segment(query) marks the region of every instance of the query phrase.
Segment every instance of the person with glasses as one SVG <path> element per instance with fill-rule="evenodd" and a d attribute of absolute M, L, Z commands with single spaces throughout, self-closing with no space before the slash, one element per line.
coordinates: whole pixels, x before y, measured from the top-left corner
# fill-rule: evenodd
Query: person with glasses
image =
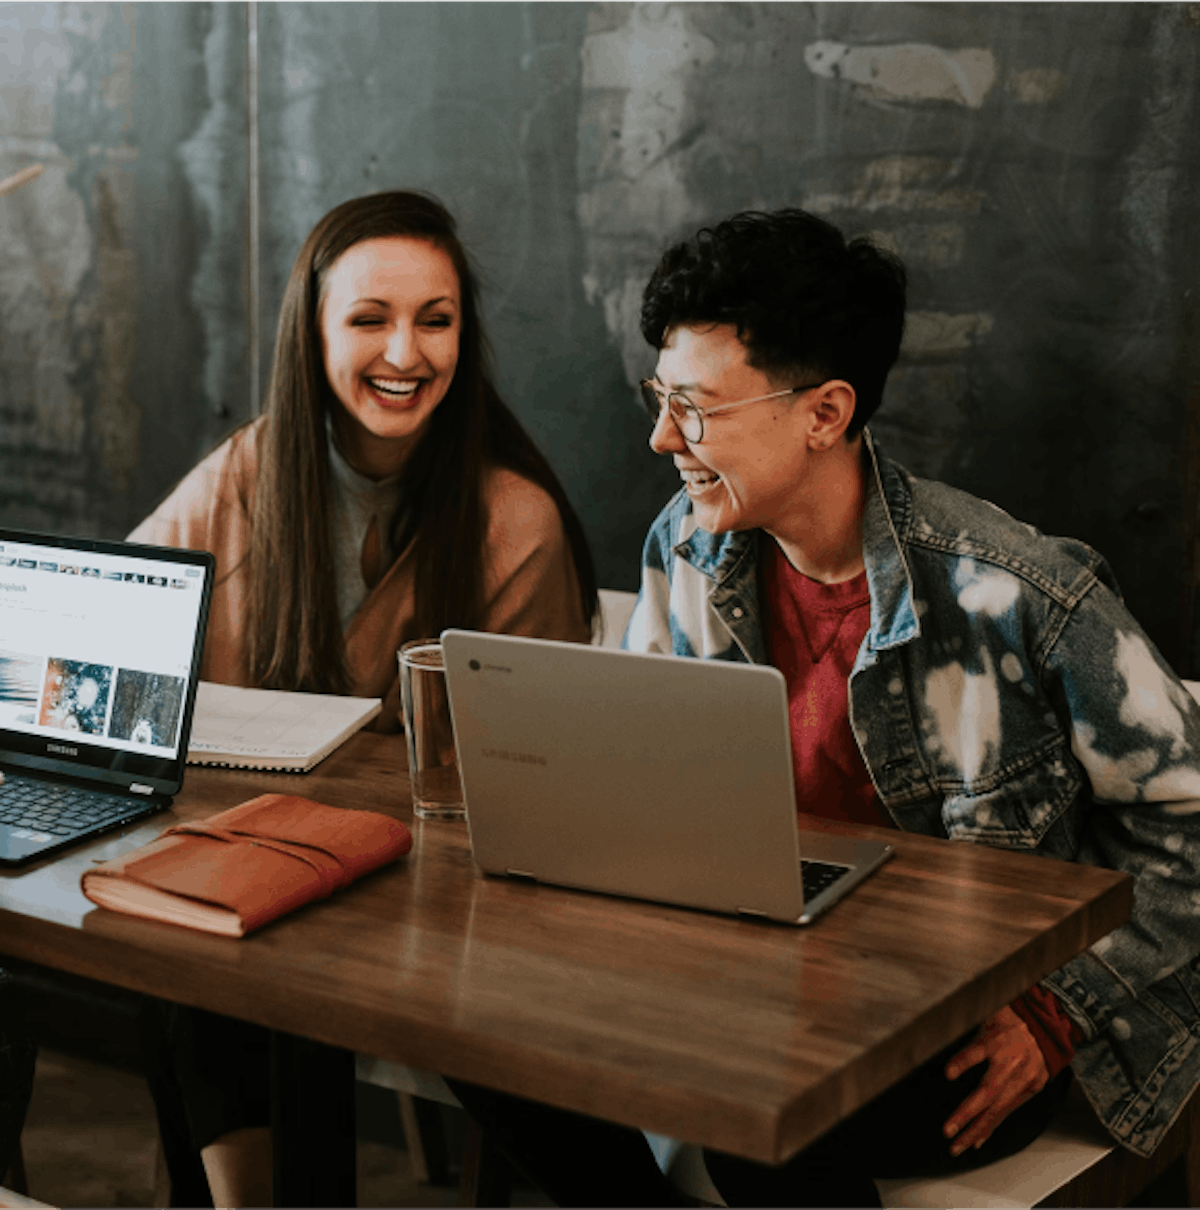
<path fill-rule="evenodd" d="M 1078 540 L 1048 537 L 964 491 L 914 477 L 887 456 L 867 430 L 901 346 L 907 278 L 898 258 L 801 210 L 740 213 L 668 249 L 643 292 L 641 333 L 659 353 L 654 377 L 642 384 L 653 450 L 672 459 L 683 483 L 649 530 L 643 553 L 642 586 L 623 643 L 630 650 L 775 665 L 786 679 L 797 811 L 1122 869 L 1136 880 L 1131 921 L 1039 983 L 790 1160 L 773 1167 L 706 1150 L 708 1173 L 729 1205 L 879 1206 L 874 1178 L 932 1175 L 983 1164 L 1021 1150 L 1045 1128 L 1074 1076 L 1116 1141 L 1144 1156 L 1154 1150 L 1200 1080 L 1200 932 L 1194 923 L 1200 889 L 1200 709 L 1129 614 L 1105 560 Z M 559 1204 L 678 1204 L 638 1132 L 464 1086 L 459 1096 L 514 1164 Z"/>

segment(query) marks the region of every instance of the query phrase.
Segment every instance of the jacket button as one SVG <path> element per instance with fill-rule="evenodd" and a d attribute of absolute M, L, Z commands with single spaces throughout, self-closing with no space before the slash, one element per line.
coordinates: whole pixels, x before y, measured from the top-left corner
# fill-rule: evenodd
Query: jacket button
<path fill-rule="evenodd" d="M 740 607 L 734 607 L 732 611 L 733 616 L 738 619 L 743 618 L 743 609 Z"/>

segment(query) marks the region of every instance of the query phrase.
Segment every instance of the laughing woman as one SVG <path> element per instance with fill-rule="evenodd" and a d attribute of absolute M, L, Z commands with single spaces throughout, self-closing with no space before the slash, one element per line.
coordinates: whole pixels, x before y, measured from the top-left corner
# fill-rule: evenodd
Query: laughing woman
<path fill-rule="evenodd" d="M 132 540 L 211 551 L 218 565 L 201 676 L 223 683 L 385 698 L 379 727 L 398 728 L 397 647 L 410 639 L 437 634 L 451 626 L 586 642 L 597 605 L 594 571 L 581 526 L 548 464 L 497 394 L 491 378 L 475 280 L 452 218 L 437 201 L 412 192 L 389 192 L 348 201 L 321 219 L 299 252 L 285 291 L 265 415 L 242 428 L 196 468 L 131 536 Z M 271 1205 L 266 1031 L 208 1013 L 156 1002 L 146 1014 L 150 1075 L 172 1179 L 172 1205 L 202 1205 L 210 1192 L 217 1206 Z"/>
<path fill-rule="evenodd" d="M 390 192 L 348 201 L 320 220 L 298 255 L 284 294 L 265 416 L 243 428 L 191 472 L 130 538 L 136 541 L 210 550 L 218 562 L 202 677 L 224 683 L 385 697 L 381 726 L 398 727 L 397 647 L 452 626 L 587 642 L 597 601 L 592 564 L 580 524 L 550 468 L 492 385 L 474 277 L 450 215 L 435 201 L 418 193 Z"/>

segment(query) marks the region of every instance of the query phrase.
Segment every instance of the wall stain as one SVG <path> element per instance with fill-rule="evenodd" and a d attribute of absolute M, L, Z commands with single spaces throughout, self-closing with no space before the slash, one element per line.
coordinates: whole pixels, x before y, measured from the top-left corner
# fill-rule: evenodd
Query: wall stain
<path fill-rule="evenodd" d="M 839 210 L 872 211 L 937 211 L 976 214 L 982 209 L 985 194 L 980 190 L 955 183 L 966 167 L 962 162 L 930 156 L 896 154 L 881 156 L 862 165 L 858 181 L 839 191 L 814 191 L 805 193 L 802 203 L 806 208 L 823 213 Z"/>
<path fill-rule="evenodd" d="M 996 81 L 996 61 L 990 50 L 973 48 L 950 51 L 934 45 L 915 44 L 856 46 L 822 39 L 805 47 L 805 63 L 814 74 L 862 88 L 878 99 L 905 103 L 947 102 L 978 110 Z"/>
<path fill-rule="evenodd" d="M 947 357 L 967 352 L 994 327 L 994 316 L 985 312 L 955 314 L 933 311 L 909 310 L 907 314 L 902 354 L 908 358 Z"/>
<path fill-rule="evenodd" d="M 198 253 L 188 291 L 200 325 L 204 356 L 201 384 L 205 418 L 199 455 L 228 424 L 228 416 L 245 417 L 257 409 L 248 384 L 242 397 L 231 397 L 229 386 L 243 375 L 248 351 L 243 290 L 230 291 L 230 281 L 244 283 L 248 274 L 241 211 L 244 201 L 245 116 L 241 94 L 244 29 L 240 6 L 219 4 L 208 6 L 211 21 L 203 41 L 204 94 L 195 128 L 176 153 L 198 214 Z"/>
<path fill-rule="evenodd" d="M 582 49 L 582 100 L 580 111 L 578 216 L 586 250 L 583 282 L 588 301 L 602 304 L 607 330 L 620 353 L 631 388 L 652 369 L 653 356 L 639 333 L 638 318 L 642 290 L 659 253 L 660 239 L 705 216 L 704 200 L 692 197 L 685 180 L 686 160 L 703 150 L 709 132 L 692 114 L 687 91 L 717 54 L 717 46 L 694 27 L 692 5 L 603 5 L 603 20 L 587 34 Z"/>

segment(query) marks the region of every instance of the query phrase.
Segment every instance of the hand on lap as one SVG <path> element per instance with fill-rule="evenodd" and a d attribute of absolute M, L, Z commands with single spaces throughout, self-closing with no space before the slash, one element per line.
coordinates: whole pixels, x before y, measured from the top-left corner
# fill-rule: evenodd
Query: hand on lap
<path fill-rule="evenodd" d="M 986 1061 L 988 1068 L 979 1086 L 962 1103 L 946 1122 L 943 1133 L 952 1140 L 951 1154 L 958 1155 L 970 1148 L 981 1146 L 1008 1114 L 1044 1088 L 1050 1076 L 1040 1047 L 1024 1023 L 1010 1007 L 1004 1007 L 984 1023 L 973 1041 L 951 1059 L 946 1068 L 947 1079 L 954 1080 L 972 1067 Z"/>

